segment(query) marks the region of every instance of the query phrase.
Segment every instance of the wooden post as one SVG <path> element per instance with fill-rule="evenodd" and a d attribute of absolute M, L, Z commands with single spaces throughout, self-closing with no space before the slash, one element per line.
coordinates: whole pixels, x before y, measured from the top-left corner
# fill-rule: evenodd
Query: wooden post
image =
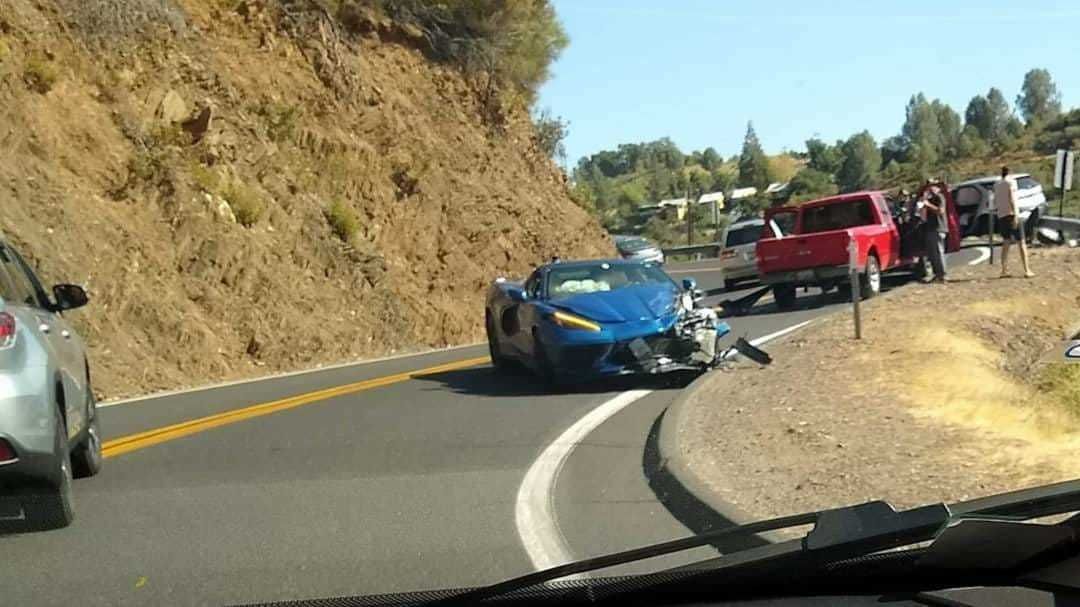
<path fill-rule="evenodd" d="M 861 340 L 862 332 L 860 303 L 861 295 L 859 281 L 859 272 L 857 260 L 857 250 L 855 241 L 851 240 L 848 245 L 849 259 L 849 273 L 851 294 L 853 305 L 854 323 L 855 339 Z"/>

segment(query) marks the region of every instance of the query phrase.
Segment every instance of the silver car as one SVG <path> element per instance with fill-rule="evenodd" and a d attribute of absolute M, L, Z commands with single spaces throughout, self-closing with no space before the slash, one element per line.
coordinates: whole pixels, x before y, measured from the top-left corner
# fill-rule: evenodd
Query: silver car
<path fill-rule="evenodd" d="M 990 210 L 994 208 L 993 186 L 1000 178 L 993 176 L 970 180 L 957 184 L 952 193 L 958 216 L 961 237 L 978 236 L 986 236 L 989 226 Z M 1026 237 L 1030 241 L 1042 215 L 1046 214 L 1048 203 L 1041 185 L 1027 173 L 1020 173 L 1013 176 L 1016 180 L 1018 199 L 1017 204 L 1020 218 L 1024 225 Z"/>
<path fill-rule="evenodd" d="M 731 291 L 739 282 L 758 278 L 758 272 L 756 262 L 756 243 L 760 239 L 764 224 L 764 220 L 755 218 L 734 222 L 726 228 L 721 241 L 721 248 L 719 253 L 720 265 L 723 271 L 724 283 L 725 290 Z"/>
<path fill-rule="evenodd" d="M 72 476 L 92 476 L 100 470 L 102 463 L 100 434 L 84 344 L 63 316 L 64 312 L 86 305 L 88 296 L 80 286 L 67 284 L 56 285 L 49 296 L 32 270 L 14 249 L 0 240 L 0 529 L 7 531 L 29 531 L 66 527 L 73 519 Z"/>
<path fill-rule="evenodd" d="M 622 258 L 646 262 L 653 262 L 663 264 L 665 261 L 664 253 L 660 247 L 654 243 L 642 237 L 636 236 L 616 236 L 614 239 L 617 250 Z"/>

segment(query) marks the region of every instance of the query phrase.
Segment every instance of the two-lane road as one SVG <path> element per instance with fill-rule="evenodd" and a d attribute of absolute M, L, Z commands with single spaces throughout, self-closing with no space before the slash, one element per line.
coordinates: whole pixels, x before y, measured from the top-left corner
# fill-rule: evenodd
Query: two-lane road
<path fill-rule="evenodd" d="M 0 595 L 5 605 L 60 604 L 79 596 L 82 604 L 217 604 L 376 593 L 482 584 L 533 571 L 534 567 L 688 535 L 651 492 L 642 471 L 642 452 L 649 426 L 679 390 L 623 381 L 576 393 L 550 394 L 527 376 L 499 376 L 488 366 L 484 347 L 474 346 L 165 395 L 106 406 L 101 411 L 109 456 L 101 476 L 76 482 L 77 521 L 69 528 L 46 533 L 0 536 Z M 807 298 L 798 311 L 780 313 L 767 302 L 749 316 L 729 320 L 736 335 L 762 336 L 819 316 L 839 305 Z M 718 276 L 706 262 L 693 269 L 703 289 L 719 289 Z M 629 570 L 647 570 L 709 556 L 707 549 Z"/>

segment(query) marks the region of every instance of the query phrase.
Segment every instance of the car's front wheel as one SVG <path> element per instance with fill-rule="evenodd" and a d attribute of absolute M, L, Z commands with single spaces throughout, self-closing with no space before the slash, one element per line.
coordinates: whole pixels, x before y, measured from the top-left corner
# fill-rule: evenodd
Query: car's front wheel
<path fill-rule="evenodd" d="M 90 477 L 95 475 L 101 470 L 103 459 L 99 422 L 96 410 L 96 401 L 91 386 L 87 384 L 87 417 L 89 421 L 85 435 L 78 446 L 72 451 L 71 460 L 74 476 L 78 478 Z"/>
<path fill-rule="evenodd" d="M 549 387 L 555 386 L 558 382 L 556 372 L 545 347 L 535 331 L 533 332 L 535 369 L 538 377 Z"/>
<path fill-rule="evenodd" d="M 485 321 L 489 352 L 493 368 L 499 372 L 505 371 L 508 365 L 507 359 L 502 355 L 497 336 L 493 320 L 489 311 L 486 315 Z"/>
<path fill-rule="evenodd" d="M 25 517 L 26 531 L 42 531 L 63 528 L 69 526 L 74 518 L 72 487 L 73 478 L 66 427 L 63 420 L 57 410 L 56 415 L 56 435 L 55 468 L 52 474 L 53 478 L 36 487 L 25 489 L 22 493 L 22 507 Z"/>

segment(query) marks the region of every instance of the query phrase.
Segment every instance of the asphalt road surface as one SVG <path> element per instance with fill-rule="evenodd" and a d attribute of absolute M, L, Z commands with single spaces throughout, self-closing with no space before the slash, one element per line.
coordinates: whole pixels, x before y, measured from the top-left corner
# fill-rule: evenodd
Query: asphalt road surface
<path fill-rule="evenodd" d="M 486 362 L 486 347 L 474 346 L 159 396 L 101 408 L 108 459 L 100 476 L 75 482 L 76 522 L 68 529 L 41 533 L 0 536 L 0 602 L 12 605 L 61 604 L 225 604 L 457 587 L 491 583 L 566 561 L 690 535 L 657 500 L 642 472 L 642 452 L 652 421 L 678 395 L 678 388 L 625 380 L 567 394 L 550 394 L 527 376 L 497 376 Z M 764 337 L 847 305 L 811 295 L 800 297 L 797 310 L 780 313 L 767 297 L 749 315 L 727 319 L 735 336 Z M 714 261 L 672 265 L 676 277 L 695 276 L 712 303 L 752 292 L 752 286 L 724 295 Z M 706 549 L 604 573 L 653 571 L 716 555 Z M 976 249 L 954 254 L 952 264 L 979 258 Z"/>

